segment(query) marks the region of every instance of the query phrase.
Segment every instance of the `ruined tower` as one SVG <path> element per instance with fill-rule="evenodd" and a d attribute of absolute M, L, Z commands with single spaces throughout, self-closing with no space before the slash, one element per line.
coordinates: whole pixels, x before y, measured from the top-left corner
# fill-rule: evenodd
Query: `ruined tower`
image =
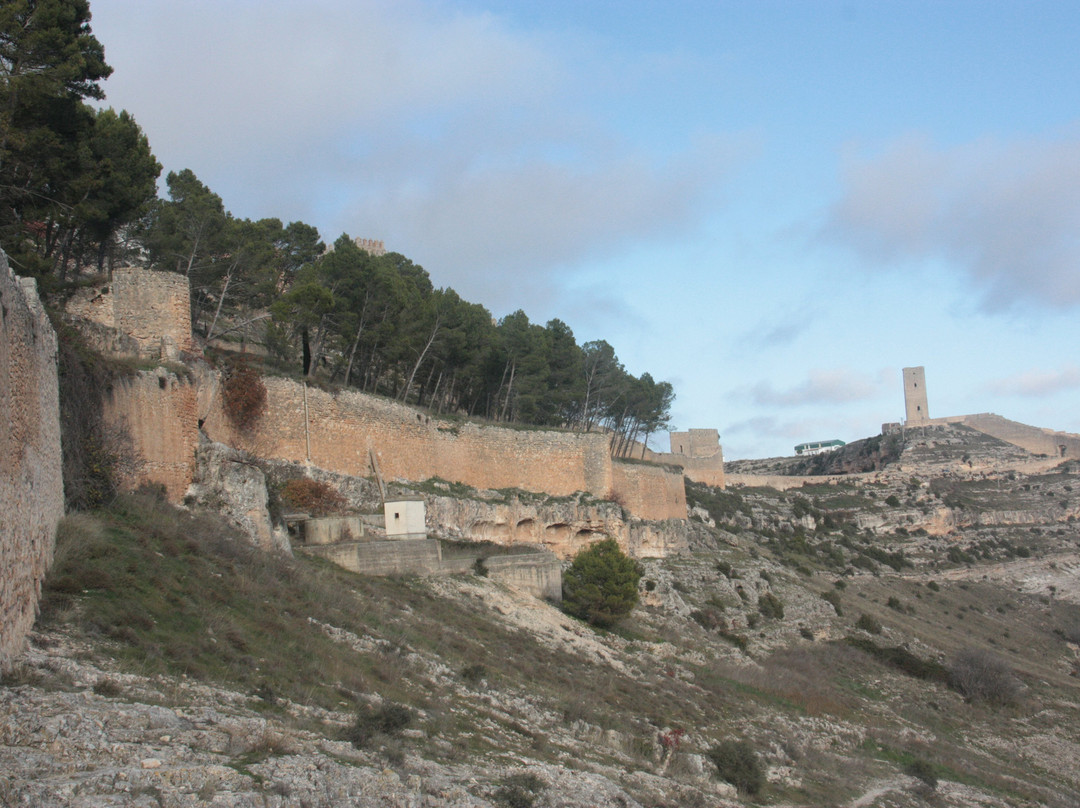
<path fill-rule="evenodd" d="M 926 424 L 929 420 L 924 368 L 923 366 L 903 368 L 902 372 L 904 385 L 905 415 L 907 425 L 912 426 Z"/>

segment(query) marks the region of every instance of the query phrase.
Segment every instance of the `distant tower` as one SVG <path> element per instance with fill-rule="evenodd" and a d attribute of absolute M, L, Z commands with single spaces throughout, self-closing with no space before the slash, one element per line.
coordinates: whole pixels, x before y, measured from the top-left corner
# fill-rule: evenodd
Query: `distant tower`
<path fill-rule="evenodd" d="M 383 256 L 386 252 L 383 240 L 362 238 L 355 238 L 354 242 L 356 246 L 374 256 Z"/>
<path fill-rule="evenodd" d="M 903 368 L 902 373 L 903 377 L 906 417 L 907 425 L 920 425 L 928 423 L 929 418 L 924 366 Z"/>

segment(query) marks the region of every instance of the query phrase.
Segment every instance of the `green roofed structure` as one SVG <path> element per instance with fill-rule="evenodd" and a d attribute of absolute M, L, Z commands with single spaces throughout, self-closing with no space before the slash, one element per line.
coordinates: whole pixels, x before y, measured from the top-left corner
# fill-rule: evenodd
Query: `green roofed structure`
<path fill-rule="evenodd" d="M 844 441 L 836 439 L 804 443 L 799 444 L 794 447 L 796 454 L 802 456 L 807 455 L 813 455 L 829 451 L 847 445 Z"/>

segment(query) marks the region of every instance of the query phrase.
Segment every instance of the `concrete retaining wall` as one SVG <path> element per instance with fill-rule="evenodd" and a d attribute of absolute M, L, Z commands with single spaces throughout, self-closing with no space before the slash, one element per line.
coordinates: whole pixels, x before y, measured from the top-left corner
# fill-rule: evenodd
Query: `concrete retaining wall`
<path fill-rule="evenodd" d="M 518 591 L 522 591 L 542 599 L 561 600 L 561 563 L 552 553 L 542 552 L 487 556 L 480 552 L 461 552 L 460 546 L 452 557 L 444 558 L 439 540 L 429 539 L 361 542 L 348 542 L 330 545 L 306 546 L 296 550 L 321 557 L 353 572 L 368 575 L 444 575 L 473 573 L 477 559 L 481 558 L 490 578 Z"/>

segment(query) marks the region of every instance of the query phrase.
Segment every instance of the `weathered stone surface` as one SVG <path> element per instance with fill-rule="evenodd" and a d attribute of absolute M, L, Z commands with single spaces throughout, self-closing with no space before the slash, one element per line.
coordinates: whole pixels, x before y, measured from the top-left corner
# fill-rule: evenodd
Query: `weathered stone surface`
<path fill-rule="evenodd" d="M 479 498 L 465 499 L 447 496 L 427 496 L 427 516 L 429 533 L 447 538 L 492 542 L 505 545 L 530 544 L 543 546 L 564 559 L 571 558 L 590 544 L 609 538 L 616 539 L 624 551 L 636 557 L 662 557 L 687 550 L 687 523 L 683 520 L 649 522 L 632 518 L 616 503 L 596 500 L 583 495 L 561 498 L 526 498 L 513 496 L 503 501 L 490 501 Z"/>
<path fill-rule="evenodd" d="M 188 490 L 186 499 L 194 504 L 217 511 L 246 533 L 254 543 L 262 549 L 291 553 L 291 546 L 284 532 L 272 526 L 268 509 L 266 481 L 263 473 L 253 460 L 239 451 L 224 445 L 204 440 L 197 449 L 195 481 Z"/>
<path fill-rule="evenodd" d="M 40 303 L 33 280 L 18 279 L 10 269 L 5 255 L 0 251 L 0 424 L 0 564 L 0 670 L 6 669 L 23 644 L 35 618 L 41 582 L 52 559 L 56 527 L 64 512 L 61 454 L 56 335 Z"/>

